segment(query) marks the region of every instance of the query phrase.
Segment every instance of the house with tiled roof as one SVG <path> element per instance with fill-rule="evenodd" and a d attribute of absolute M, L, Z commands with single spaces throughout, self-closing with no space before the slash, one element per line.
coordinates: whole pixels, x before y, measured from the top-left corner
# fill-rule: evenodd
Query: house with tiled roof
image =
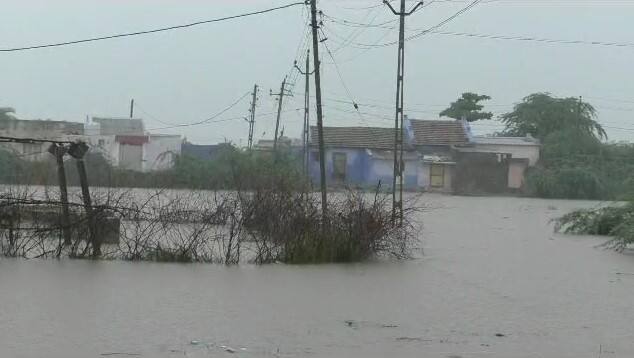
<path fill-rule="evenodd" d="M 421 161 L 419 165 L 418 187 L 427 191 L 453 192 L 453 178 L 456 171 L 456 164 L 454 157 L 455 148 L 470 145 L 470 129 L 468 123 L 458 120 L 420 120 L 407 118 L 404 124 L 409 143 L 421 156 Z"/>
<path fill-rule="evenodd" d="M 496 193 L 520 190 L 523 185 L 525 170 L 539 161 L 540 142 L 531 138 L 489 137 L 473 136 L 468 122 L 459 120 L 420 120 L 406 118 L 404 125 L 404 169 L 404 189 L 453 193 Z M 373 187 L 381 183 L 382 187 L 391 188 L 394 175 L 394 151 L 395 129 L 382 127 L 323 127 L 327 177 L 328 185 L 344 185 Z M 313 182 L 318 184 L 320 179 L 317 127 L 310 127 L 310 171 Z"/>
<path fill-rule="evenodd" d="M 329 186 L 353 186 L 370 188 L 380 186 L 387 189 L 392 186 L 394 171 L 393 165 L 395 132 L 394 128 L 374 127 L 323 127 L 326 164 L 326 180 Z M 408 146 L 405 151 L 403 160 L 405 164 L 404 187 L 409 190 L 418 190 L 418 173 L 419 155 L 412 147 Z M 317 127 L 311 127 L 310 134 L 310 160 L 309 169 L 313 183 L 320 183 L 320 172 Z"/>

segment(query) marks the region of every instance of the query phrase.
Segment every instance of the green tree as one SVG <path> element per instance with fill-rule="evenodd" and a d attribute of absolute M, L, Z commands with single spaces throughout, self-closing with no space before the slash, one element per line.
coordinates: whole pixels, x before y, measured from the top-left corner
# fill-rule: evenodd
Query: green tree
<path fill-rule="evenodd" d="M 522 103 L 517 104 L 512 112 L 502 115 L 501 120 L 506 125 L 503 135 L 520 136 L 525 136 L 529 134 L 543 140 L 550 134 L 560 131 L 576 130 L 584 134 L 600 139 L 607 139 L 607 135 L 604 129 L 596 120 L 596 109 L 591 105 L 574 97 L 562 98 L 553 97 L 547 93 L 535 93 L 524 98 Z"/>
<path fill-rule="evenodd" d="M 9 120 L 14 119 L 13 114 L 16 111 L 12 108 L 6 107 L 0 107 L 0 120 Z"/>
<path fill-rule="evenodd" d="M 469 122 L 485 119 L 491 119 L 493 115 L 491 112 L 481 112 L 484 106 L 478 103 L 492 99 L 489 96 L 476 94 L 477 93 L 466 92 L 456 101 L 451 103 L 450 107 L 442 111 L 439 115 L 457 119 L 465 119 Z"/>

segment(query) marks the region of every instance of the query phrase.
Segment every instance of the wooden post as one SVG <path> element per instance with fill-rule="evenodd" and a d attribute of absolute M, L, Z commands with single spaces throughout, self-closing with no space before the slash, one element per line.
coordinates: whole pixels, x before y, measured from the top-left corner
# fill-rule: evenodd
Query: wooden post
<path fill-rule="evenodd" d="M 93 247 L 93 257 L 97 257 L 101 255 L 101 239 L 97 233 L 96 222 L 94 215 L 91 199 L 87 175 L 84 161 L 84 157 L 89 148 L 84 142 L 72 143 L 68 153 L 75 158 L 82 192 L 82 197 L 87 218 L 90 237 L 89 240 Z"/>
<path fill-rule="evenodd" d="M 66 176 L 63 158 L 66 153 L 67 149 L 60 145 L 53 143 L 48 149 L 49 152 L 56 157 L 57 169 L 60 192 L 60 200 L 62 209 L 61 224 L 61 229 L 64 242 L 64 246 L 72 244 L 71 237 L 69 208 Z"/>

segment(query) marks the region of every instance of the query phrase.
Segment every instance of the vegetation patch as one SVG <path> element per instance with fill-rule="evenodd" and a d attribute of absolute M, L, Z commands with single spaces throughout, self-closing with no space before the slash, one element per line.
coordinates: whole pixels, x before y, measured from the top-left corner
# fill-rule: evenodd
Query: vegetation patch
<path fill-rule="evenodd" d="M 611 236 L 612 238 L 604 244 L 604 246 L 618 251 L 622 251 L 630 245 L 634 244 L 634 202 L 630 202 L 619 206 L 610 206 L 597 209 L 592 209 L 578 210 L 565 215 L 556 220 L 556 231 L 571 234 L 598 235 L 603 236 Z"/>

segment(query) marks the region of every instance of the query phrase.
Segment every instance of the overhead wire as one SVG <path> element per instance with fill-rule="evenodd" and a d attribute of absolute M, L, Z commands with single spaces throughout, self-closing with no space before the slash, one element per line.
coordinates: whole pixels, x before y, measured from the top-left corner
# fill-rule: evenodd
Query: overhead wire
<path fill-rule="evenodd" d="M 46 44 L 8 48 L 1 48 L 0 52 L 13 52 L 65 46 L 114 39 L 128 37 L 151 34 L 187 28 L 212 23 L 252 16 L 268 13 L 300 5 L 305 5 L 305 2 L 296 2 L 267 9 L 213 19 L 194 22 L 186 24 L 171 26 L 148 30 L 125 33 L 75 40 Z"/>
<path fill-rule="evenodd" d="M 363 120 L 363 116 L 359 110 L 359 106 L 356 102 L 351 92 L 344 79 L 341 71 L 338 65 L 332 52 L 325 41 L 322 42 L 326 51 L 333 62 L 337 74 L 339 78 L 340 82 L 342 86 L 346 92 L 349 99 L 352 103 L 353 107 L 355 108 L 358 113 L 359 117 Z"/>

